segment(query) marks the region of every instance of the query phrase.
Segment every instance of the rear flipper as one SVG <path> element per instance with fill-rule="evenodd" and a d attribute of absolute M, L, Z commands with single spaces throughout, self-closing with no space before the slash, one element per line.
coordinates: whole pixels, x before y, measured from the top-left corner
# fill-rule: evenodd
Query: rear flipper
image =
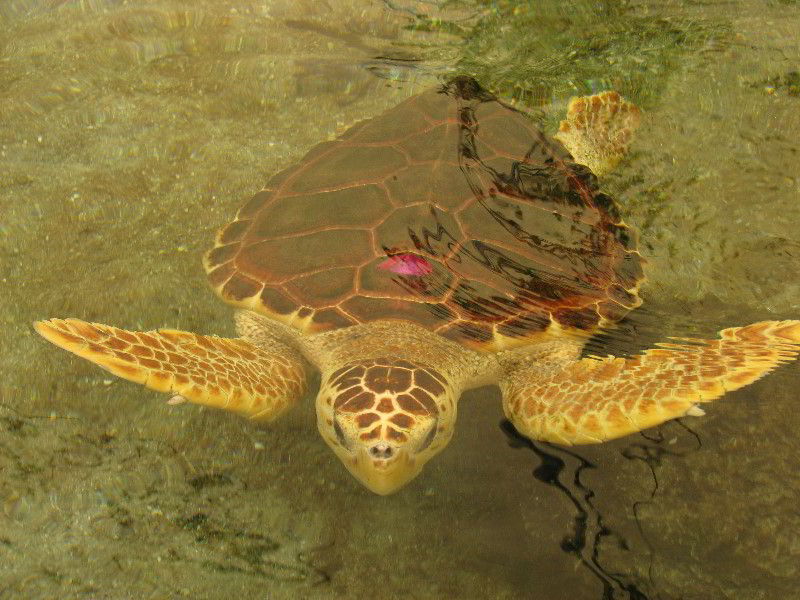
<path fill-rule="evenodd" d="M 306 393 L 306 368 L 299 353 L 285 345 L 274 345 L 265 349 L 244 339 L 229 339 L 172 330 L 161 330 L 146 332 L 132 332 L 105 325 L 87 323 L 76 319 L 52 319 L 34 323 L 35 330 L 50 342 L 96 364 L 118 376 L 162 392 L 173 392 L 172 404 L 181 397 L 191 402 L 232 411 L 252 419 L 273 420 Z"/>
<path fill-rule="evenodd" d="M 766 321 L 743 327 L 728 328 L 720 332 L 721 339 L 704 341 L 687 338 L 673 338 L 683 343 L 662 343 L 638 356 L 628 359 L 610 357 L 602 359 L 584 358 L 555 371 L 543 372 L 533 364 L 524 374 L 516 373 L 501 383 L 506 415 L 520 432 L 530 438 L 568 445 L 601 442 L 657 425 L 671 419 L 689 414 L 704 414 L 694 404 L 712 401 L 728 392 L 750 384 L 780 365 L 794 360 L 800 350 L 800 321 Z"/>
<path fill-rule="evenodd" d="M 608 91 L 586 97 L 575 97 L 570 100 L 566 119 L 561 121 L 559 130 L 554 137 L 563 144 L 577 162 L 589 167 L 595 175 L 601 176 L 613 170 L 624 155 L 640 122 L 640 112 L 636 106 L 622 98 L 617 92 Z"/>

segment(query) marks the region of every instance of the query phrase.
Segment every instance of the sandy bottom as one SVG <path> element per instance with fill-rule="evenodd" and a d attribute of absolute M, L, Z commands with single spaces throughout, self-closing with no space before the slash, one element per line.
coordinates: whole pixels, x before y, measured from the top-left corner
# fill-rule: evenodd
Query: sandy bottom
<path fill-rule="evenodd" d="M 0 5 L 0 497 L 0 598 L 542 598 L 759 599 L 796 597 L 800 572 L 796 390 L 800 372 L 794 364 L 708 408 L 707 417 L 676 422 L 605 445 L 574 450 L 514 444 L 503 430 L 499 391 L 473 390 L 462 399 L 456 437 L 415 482 L 393 497 L 377 498 L 356 483 L 317 436 L 311 397 L 280 422 L 262 429 L 232 415 L 187 406 L 169 407 L 158 394 L 116 379 L 44 342 L 31 329 L 33 319 L 69 316 L 143 330 L 162 326 L 232 336 L 231 311 L 208 290 L 200 262 L 216 231 L 272 175 L 348 125 L 392 106 L 453 66 L 447 57 L 416 66 L 411 83 L 397 84 L 375 76 L 375 57 L 423 46 L 430 38 L 405 28 L 422 2 L 211 1 L 13 0 Z M 800 315 L 800 166 L 800 99 L 779 82 L 799 66 L 800 8 L 795 1 L 750 1 L 686 8 L 686 17 L 724 19 L 731 33 L 725 42 L 699 50 L 674 67 L 659 103 L 645 111 L 643 128 L 630 157 L 606 183 L 622 203 L 625 220 L 640 229 L 642 250 L 649 262 L 645 303 L 614 336 L 593 345 L 610 351 L 636 351 L 667 335 L 710 334 L 725 326 Z"/>

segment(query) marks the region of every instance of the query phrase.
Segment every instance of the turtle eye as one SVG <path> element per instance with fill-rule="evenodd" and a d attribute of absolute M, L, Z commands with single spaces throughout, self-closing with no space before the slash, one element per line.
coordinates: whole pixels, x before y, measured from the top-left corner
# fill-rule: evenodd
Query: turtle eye
<path fill-rule="evenodd" d="M 430 446 L 435 438 L 437 433 L 438 427 L 435 421 L 432 427 L 431 427 L 424 440 L 417 452 L 421 452 Z"/>
<path fill-rule="evenodd" d="M 343 446 L 347 447 L 344 433 L 337 419 L 335 417 L 333 420 L 333 426 L 335 434 L 338 440 Z"/>

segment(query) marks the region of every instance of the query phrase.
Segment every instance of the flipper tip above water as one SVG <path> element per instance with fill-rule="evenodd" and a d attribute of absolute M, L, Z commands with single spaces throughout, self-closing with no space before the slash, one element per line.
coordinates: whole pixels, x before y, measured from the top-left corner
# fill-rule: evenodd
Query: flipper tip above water
<path fill-rule="evenodd" d="M 640 111 L 634 104 L 624 99 L 616 91 L 605 91 L 591 96 L 573 97 L 569 103 L 566 119 L 561 121 L 559 130 L 554 137 L 562 143 L 572 155 L 576 162 L 587 166 L 597 175 L 602 176 L 613 170 L 625 154 L 640 123 Z"/>

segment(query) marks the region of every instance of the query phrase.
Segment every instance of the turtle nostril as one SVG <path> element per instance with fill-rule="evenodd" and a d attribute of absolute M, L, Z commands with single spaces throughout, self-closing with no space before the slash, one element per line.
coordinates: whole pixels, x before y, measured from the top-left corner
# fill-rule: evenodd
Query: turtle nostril
<path fill-rule="evenodd" d="M 369 452 L 372 457 L 378 459 L 388 459 L 392 457 L 394 450 L 392 446 L 385 442 L 380 442 L 369 448 Z"/>

